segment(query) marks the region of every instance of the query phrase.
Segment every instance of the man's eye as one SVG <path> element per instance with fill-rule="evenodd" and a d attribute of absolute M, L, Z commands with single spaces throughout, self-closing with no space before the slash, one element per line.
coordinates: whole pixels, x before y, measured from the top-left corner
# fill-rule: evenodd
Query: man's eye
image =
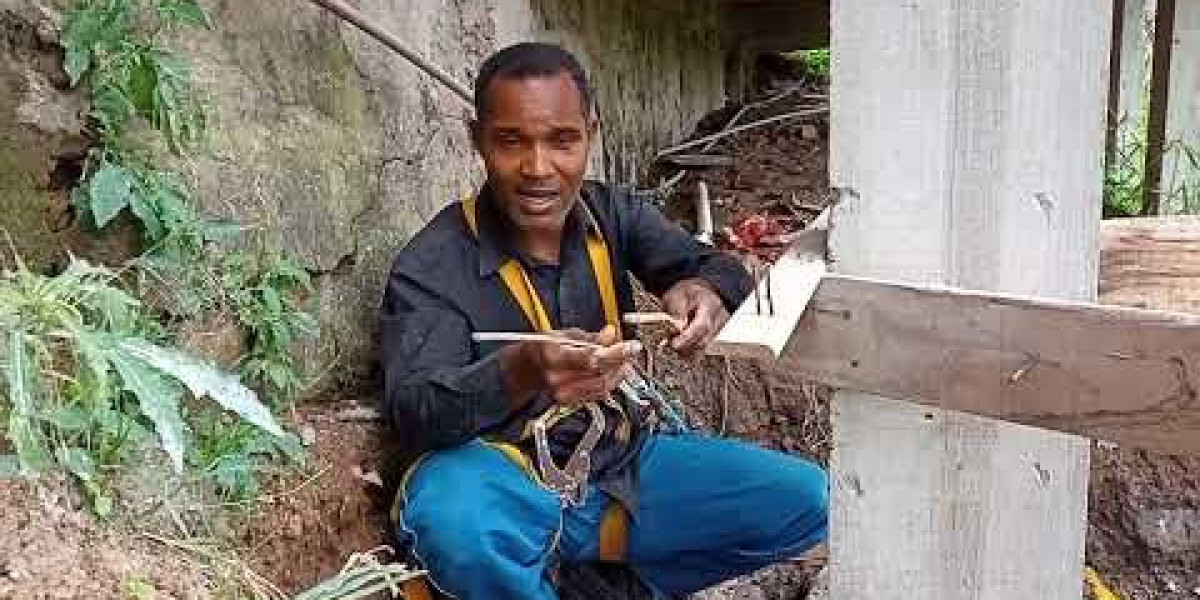
<path fill-rule="evenodd" d="M 579 137 L 577 134 L 569 132 L 564 132 L 556 135 L 554 140 L 556 144 L 565 146 L 573 144 L 579 141 Z"/>
<path fill-rule="evenodd" d="M 499 135 L 498 141 L 501 145 L 508 146 L 514 146 L 520 144 L 520 137 L 516 135 L 509 134 L 507 135 Z"/>

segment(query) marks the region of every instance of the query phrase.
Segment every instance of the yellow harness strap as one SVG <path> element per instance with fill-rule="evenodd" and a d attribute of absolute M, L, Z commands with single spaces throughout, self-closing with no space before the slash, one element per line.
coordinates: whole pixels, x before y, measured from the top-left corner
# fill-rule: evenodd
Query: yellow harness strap
<path fill-rule="evenodd" d="M 598 224 L 586 206 L 581 205 L 589 220 L 589 233 L 586 238 L 586 248 L 600 295 L 606 323 L 614 328 L 619 337 L 621 333 L 616 292 L 610 254 Z M 508 290 L 522 310 L 533 329 L 537 331 L 549 331 L 553 329 L 553 325 L 526 271 L 517 260 L 510 258 L 498 271 Z M 626 556 L 629 516 L 620 502 L 612 502 L 601 522 L 599 534 L 599 557 L 601 561 L 620 562 Z M 510 444 L 488 443 L 506 455 L 537 481 L 538 476 L 529 459 L 516 447 Z M 468 197 L 461 202 L 465 219 L 471 232 L 478 237 L 479 231 L 476 198 Z"/>
<path fill-rule="evenodd" d="M 586 239 L 586 247 L 600 295 L 606 323 L 614 328 L 619 337 L 621 333 L 612 264 L 607 245 L 594 218 L 584 205 L 589 221 L 589 233 Z M 535 331 L 551 331 L 553 325 L 526 271 L 518 261 L 510 258 L 499 269 L 499 275 Z M 620 503 L 613 501 L 609 506 L 600 524 L 598 558 L 607 562 L 622 562 L 627 553 L 629 514 Z M 486 442 L 515 463 L 534 480 L 540 482 L 540 477 L 529 458 L 514 445 L 490 441 Z M 403 584 L 404 597 L 412 600 L 433 600 L 433 595 L 426 578 L 415 578 Z M 464 217 L 472 233 L 477 236 L 479 232 L 476 201 L 473 196 L 462 201 Z M 399 521 L 403 494 L 409 479 L 420 463 L 419 459 L 406 472 L 392 509 L 393 520 Z"/>
<path fill-rule="evenodd" d="M 594 218 L 587 212 L 589 219 L 589 234 L 586 240 L 586 247 L 600 295 L 606 323 L 615 328 L 620 336 L 620 327 L 617 300 L 610 255 L 605 241 Z M 499 268 L 499 273 L 511 295 L 521 308 L 534 331 L 551 331 L 554 327 L 527 273 L 518 260 L 510 258 Z M 461 204 L 466 222 L 474 235 L 479 235 L 476 198 L 470 197 L 463 200 Z"/>

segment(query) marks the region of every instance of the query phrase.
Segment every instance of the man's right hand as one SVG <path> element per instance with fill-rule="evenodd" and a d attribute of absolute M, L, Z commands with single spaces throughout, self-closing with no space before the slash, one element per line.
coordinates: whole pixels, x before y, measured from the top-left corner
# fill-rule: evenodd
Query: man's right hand
<path fill-rule="evenodd" d="M 547 391 L 561 404 L 573 406 L 602 398 L 614 390 L 623 378 L 625 367 L 643 350 L 639 341 L 618 342 L 618 331 L 610 326 L 595 334 L 575 329 L 556 332 L 560 336 L 597 344 L 601 348 L 584 348 L 547 342 L 523 342 L 504 348 L 502 356 L 514 410 L 524 406 L 536 391 Z"/>

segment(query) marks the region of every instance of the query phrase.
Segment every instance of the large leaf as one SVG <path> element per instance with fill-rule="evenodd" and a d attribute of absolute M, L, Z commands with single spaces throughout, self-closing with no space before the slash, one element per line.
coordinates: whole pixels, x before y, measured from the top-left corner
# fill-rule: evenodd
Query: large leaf
<path fill-rule="evenodd" d="M 12 406 L 9 416 L 8 435 L 13 444 L 23 471 L 41 471 L 50 464 L 50 455 L 36 426 L 36 390 L 33 376 L 36 364 L 36 357 L 25 333 L 13 329 L 8 335 L 6 350 L 8 398 Z"/>
<path fill-rule="evenodd" d="M 123 209 L 129 205 L 135 184 L 134 180 L 125 168 L 111 163 L 106 163 L 92 176 L 89 186 L 89 206 L 98 228 L 103 228 Z"/>
<path fill-rule="evenodd" d="M 96 475 L 96 468 L 92 458 L 84 449 L 73 447 L 59 447 L 56 453 L 57 458 L 60 464 L 64 466 L 69 472 L 84 482 L 89 482 L 93 481 Z"/>
<path fill-rule="evenodd" d="M 240 382 L 236 376 L 222 371 L 207 362 L 179 351 L 158 346 L 139 339 L 124 339 L 120 344 L 121 349 L 139 360 L 176 378 L 187 386 L 195 396 L 210 396 L 223 407 L 237 414 L 247 421 L 276 436 L 285 434 L 268 408 L 259 401 L 255 393 Z"/>
<path fill-rule="evenodd" d="M 180 412 L 181 388 L 155 368 L 134 357 L 122 352 L 111 352 L 109 359 L 121 377 L 124 387 L 137 398 L 141 412 L 153 423 L 162 445 L 177 472 L 182 472 L 186 429 Z"/>

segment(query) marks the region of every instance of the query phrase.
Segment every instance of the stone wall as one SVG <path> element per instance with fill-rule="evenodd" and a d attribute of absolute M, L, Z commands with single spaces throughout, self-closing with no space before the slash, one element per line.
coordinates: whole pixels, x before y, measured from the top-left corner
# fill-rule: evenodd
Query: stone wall
<path fill-rule="evenodd" d="M 466 136 L 467 110 L 448 92 L 378 43 L 314 6 L 301 2 L 281 4 L 272 0 L 207 0 L 216 31 L 188 33 L 173 42 L 189 56 L 213 117 L 206 145 L 178 163 L 207 211 L 258 227 L 317 277 L 315 305 L 323 330 L 320 341 L 306 351 L 309 365 L 333 365 L 333 382 L 360 383 L 370 372 L 374 335 L 374 313 L 392 254 L 442 206 L 474 189 L 482 175 Z M 534 39 L 560 42 L 579 54 L 591 71 L 597 88 L 603 136 L 595 155 L 593 175 L 623 181 L 634 179 L 653 151 L 687 132 L 699 116 L 723 103 L 725 43 L 721 8 L 716 0 L 616 0 L 360 0 L 359 9 L 465 83 L 488 53 L 511 42 Z M 6 44 L 0 71 L 0 161 L 1 227 L 18 232 L 21 250 L 51 253 L 95 242 L 52 223 L 64 210 L 67 187 L 84 149 L 81 95 L 68 91 L 57 69 L 53 1 L 0 0 Z M 119 235 L 108 235 L 106 244 L 122 248 Z"/>

